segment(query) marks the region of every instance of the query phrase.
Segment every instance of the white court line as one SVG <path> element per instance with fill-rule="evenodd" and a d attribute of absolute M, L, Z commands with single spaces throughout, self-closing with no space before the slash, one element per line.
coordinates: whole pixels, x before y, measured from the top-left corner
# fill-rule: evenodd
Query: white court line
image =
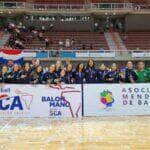
<path fill-rule="evenodd" d="M 13 120 L 14 122 L 15 118 L 13 118 L 9 121 L 7 121 L 9 122 L 5 124 L 0 130 L 0 132 L 3 132 L 5 128 L 6 129 L 12 122 Z"/>

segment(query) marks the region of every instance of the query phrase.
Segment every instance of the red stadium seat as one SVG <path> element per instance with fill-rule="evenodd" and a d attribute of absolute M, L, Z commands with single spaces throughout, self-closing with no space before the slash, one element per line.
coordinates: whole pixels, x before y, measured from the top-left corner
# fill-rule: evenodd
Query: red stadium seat
<path fill-rule="evenodd" d="M 138 49 L 143 50 L 150 50 L 150 32 L 132 32 L 125 34 L 121 34 L 121 36 L 126 46 L 129 50 L 134 50 Z"/>
<path fill-rule="evenodd" d="M 101 47 L 105 49 L 105 50 L 109 50 L 109 48 L 107 44 L 106 40 L 104 36 L 104 34 L 92 32 L 47 32 L 49 33 L 45 33 L 44 37 L 45 39 L 47 37 L 53 41 L 51 45 L 52 48 L 56 50 L 60 49 L 59 48 L 59 42 L 60 40 L 64 42 L 65 42 L 66 39 L 72 39 L 72 37 L 75 41 L 75 45 L 74 47 L 82 49 L 81 48 L 83 43 L 86 47 L 86 49 L 90 49 L 90 45 L 92 45 L 94 50 L 99 50 Z M 30 44 L 26 44 L 26 47 L 29 48 L 40 48 L 45 46 L 45 44 L 41 42 L 37 39 L 36 39 Z"/>

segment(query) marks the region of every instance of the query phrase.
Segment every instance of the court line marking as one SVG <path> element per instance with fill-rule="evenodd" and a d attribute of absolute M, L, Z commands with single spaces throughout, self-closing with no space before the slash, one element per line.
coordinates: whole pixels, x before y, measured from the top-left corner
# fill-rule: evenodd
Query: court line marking
<path fill-rule="evenodd" d="M 0 132 L 3 132 L 5 128 L 7 128 L 12 122 L 13 120 L 14 122 L 15 118 L 13 118 L 5 124 L 0 130 Z"/>

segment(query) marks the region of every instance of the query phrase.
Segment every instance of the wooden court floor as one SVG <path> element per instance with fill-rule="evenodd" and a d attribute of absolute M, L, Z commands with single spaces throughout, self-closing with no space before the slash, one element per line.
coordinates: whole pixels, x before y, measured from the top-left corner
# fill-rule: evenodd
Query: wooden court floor
<path fill-rule="evenodd" d="M 69 119 L 57 120 L 47 118 L 25 119 L 0 119 L 0 150 L 61 150 L 150 150 L 150 117 L 146 116 L 135 117 L 134 115 L 130 117 L 99 117 L 79 119 Z"/>

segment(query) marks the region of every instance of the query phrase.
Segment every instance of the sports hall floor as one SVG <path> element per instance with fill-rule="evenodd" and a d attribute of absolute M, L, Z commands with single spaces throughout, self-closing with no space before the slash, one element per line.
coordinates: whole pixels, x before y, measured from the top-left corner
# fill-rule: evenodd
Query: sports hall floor
<path fill-rule="evenodd" d="M 131 117 L 97 117 L 93 118 L 73 119 L 64 119 L 59 120 L 47 118 L 25 119 L 9 118 L 11 119 L 0 119 L 0 150 L 54 150 L 110 150 L 139 150 L 137 149 L 144 150 L 150 150 L 150 117 L 146 116 L 142 116 L 138 117 L 133 116 Z"/>

